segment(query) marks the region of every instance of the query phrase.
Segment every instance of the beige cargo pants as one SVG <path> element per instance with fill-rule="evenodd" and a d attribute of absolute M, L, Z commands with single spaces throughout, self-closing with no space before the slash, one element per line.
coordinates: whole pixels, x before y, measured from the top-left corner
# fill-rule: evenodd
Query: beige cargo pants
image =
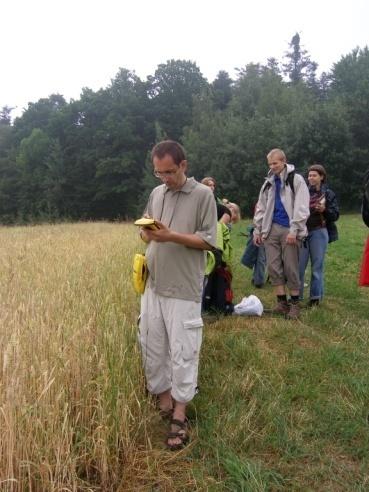
<path fill-rule="evenodd" d="M 170 389 L 173 398 L 178 402 L 186 403 L 192 400 L 197 390 L 199 355 L 202 339 L 202 332 L 203 322 L 201 316 L 201 303 L 156 295 L 148 284 L 141 298 L 141 311 L 138 336 L 141 347 L 143 364 L 146 377 L 148 391 L 153 394 L 159 394 Z"/>

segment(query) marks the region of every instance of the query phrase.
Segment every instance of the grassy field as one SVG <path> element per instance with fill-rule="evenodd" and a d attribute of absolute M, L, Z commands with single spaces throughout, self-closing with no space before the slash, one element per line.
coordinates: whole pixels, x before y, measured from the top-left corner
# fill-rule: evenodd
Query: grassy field
<path fill-rule="evenodd" d="M 232 317 L 209 321 L 205 327 L 200 372 L 200 392 L 189 408 L 192 425 L 190 445 L 182 452 L 172 453 L 163 447 L 166 427 L 157 415 L 154 403 L 146 395 L 136 337 L 139 300 L 131 288 L 131 264 L 133 253 L 144 249 L 132 225 L 99 223 L 7 228 L 1 228 L 0 325 L 0 491 L 9 491 L 365 491 L 369 490 L 369 289 L 357 288 L 358 268 L 367 231 L 358 216 L 346 216 L 339 220 L 340 241 L 330 245 L 326 265 L 326 299 L 319 309 L 304 310 L 297 324 L 268 314 L 260 319 Z M 251 272 L 238 263 L 245 243 L 245 222 L 232 231 L 235 254 L 234 267 L 234 288 L 236 300 L 251 293 L 258 295 L 267 308 L 274 302 L 270 285 L 254 293 L 250 282 Z"/>

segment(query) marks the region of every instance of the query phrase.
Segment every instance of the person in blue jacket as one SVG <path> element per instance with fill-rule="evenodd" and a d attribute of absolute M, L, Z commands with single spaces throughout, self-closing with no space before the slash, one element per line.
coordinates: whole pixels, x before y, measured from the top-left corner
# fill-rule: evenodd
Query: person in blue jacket
<path fill-rule="evenodd" d="M 308 168 L 308 185 L 310 197 L 310 215 L 306 223 L 308 231 L 308 235 L 301 249 L 299 259 L 300 283 L 300 298 L 303 298 L 304 281 L 305 271 L 310 258 L 311 264 L 310 299 L 308 304 L 310 307 L 319 305 L 323 297 L 324 291 L 324 261 L 328 243 L 338 239 L 338 235 L 337 228 L 335 224 L 339 217 L 339 211 L 338 204 L 335 193 L 326 185 L 327 175 L 325 169 L 321 164 L 314 164 Z"/>
<path fill-rule="evenodd" d="M 263 244 L 259 245 L 255 245 L 253 241 L 253 236 L 254 226 L 248 226 L 247 231 L 248 229 L 249 236 L 247 241 L 245 250 L 241 258 L 241 263 L 245 266 L 253 270 L 251 283 L 255 286 L 253 287 L 260 288 L 264 286 L 265 280 L 266 260 L 265 249 Z"/>

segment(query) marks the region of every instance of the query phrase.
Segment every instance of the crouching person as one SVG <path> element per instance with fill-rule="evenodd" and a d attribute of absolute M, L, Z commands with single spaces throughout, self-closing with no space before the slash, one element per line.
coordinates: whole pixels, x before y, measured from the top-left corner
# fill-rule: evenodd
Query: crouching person
<path fill-rule="evenodd" d="M 139 337 L 148 391 L 158 397 L 161 412 L 171 417 L 169 432 L 167 438 L 167 446 L 173 450 L 179 449 L 185 445 L 188 440 L 188 433 L 186 415 L 186 406 L 193 398 L 197 390 L 197 381 L 199 358 L 202 336 L 201 300 L 205 265 L 205 251 L 216 246 L 217 210 L 212 192 L 209 188 L 186 176 L 187 162 L 183 148 L 175 141 L 163 141 L 155 146 L 152 152 L 154 175 L 163 182 L 152 191 L 144 214 L 153 218 L 159 228 L 155 230 L 142 229 L 140 235 L 149 244 L 146 253 L 149 275 L 145 290 L 141 300 L 141 311 Z"/>
<path fill-rule="evenodd" d="M 265 244 L 265 249 L 268 273 L 277 297 L 277 302 L 274 312 L 280 313 L 291 319 L 297 319 L 300 313 L 299 298 L 300 283 L 299 276 L 299 250 L 301 246 L 301 242 L 307 235 L 306 222 L 309 216 L 309 192 L 303 177 L 295 172 L 293 165 L 287 163 L 286 157 L 283 151 L 279 149 L 272 149 L 267 156 L 267 161 L 270 169 L 266 179 L 260 191 L 254 217 L 254 241 L 256 245 Z M 286 286 L 290 290 L 291 303 L 287 302 Z"/>

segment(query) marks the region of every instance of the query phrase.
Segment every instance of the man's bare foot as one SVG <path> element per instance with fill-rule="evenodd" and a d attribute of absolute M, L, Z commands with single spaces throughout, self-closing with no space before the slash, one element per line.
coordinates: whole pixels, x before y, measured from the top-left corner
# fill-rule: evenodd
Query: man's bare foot
<path fill-rule="evenodd" d="M 173 451 L 179 450 L 183 448 L 187 444 L 189 440 L 188 427 L 188 421 L 185 416 L 184 420 L 180 420 L 175 418 L 172 419 L 170 423 L 170 430 L 168 434 L 166 443 L 168 448 Z"/>
<path fill-rule="evenodd" d="M 167 445 L 169 449 L 173 450 L 180 449 L 185 446 L 188 441 L 188 421 L 186 417 L 186 403 L 175 402 L 174 410 L 170 426 L 170 430 L 167 437 Z"/>

